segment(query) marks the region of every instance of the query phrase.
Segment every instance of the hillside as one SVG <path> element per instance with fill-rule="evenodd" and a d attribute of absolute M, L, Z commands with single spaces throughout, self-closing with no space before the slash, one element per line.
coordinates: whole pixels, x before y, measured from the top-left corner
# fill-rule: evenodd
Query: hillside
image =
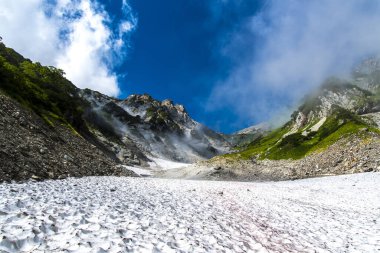
<path fill-rule="evenodd" d="M 180 162 L 192 162 L 210 158 L 225 153 L 229 150 L 229 145 L 222 136 L 190 118 L 183 105 L 175 105 L 169 100 L 162 101 L 155 100 L 147 95 L 133 95 L 124 100 L 109 97 L 95 91 L 79 89 L 66 79 L 62 70 L 49 66 L 43 66 L 28 59 L 0 43 L 0 113 L 2 117 L 0 123 L 1 153 L 0 180 L 19 180 L 31 178 L 39 179 L 50 178 L 61 178 L 71 176 L 102 175 L 130 175 L 134 174 L 120 165 L 148 167 L 159 166 L 156 161 L 162 159 Z"/>
<path fill-rule="evenodd" d="M 375 116 L 378 111 L 377 107 L 380 103 L 378 99 L 378 94 L 361 88 L 354 84 L 341 81 L 337 79 L 330 79 L 323 84 L 320 89 L 312 95 L 307 97 L 302 105 L 292 115 L 292 119 L 283 126 L 258 140 L 253 142 L 244 150 L 237 154 L 245 158 L 251 158 L 255 156 L 259 159 L 263 159 L 267 158 L 271 160 L 288 159 L 299 159 L 315 152 L 321 152 L 339 140 L 355 135 L 364 140 L 373 134 L 378 134 L 379 132 L 377 123 L 372 120 L 373 116 L 367 114 L 370 112 Z"/>
<path fill-rule="evenodd" d="M 348 80 L 333 78 L 328 79 L 316 90 L 306 97 L 287 123 L 275 130 L 263 133 L 247 145 L 243 146 L 236 152 L 217 157 L 177 173 L 186 177 L 200 177 L 214 179 L 220 179 L 233 178 L 241 180 L 252 180 L 273 179 L 277 180 L 336 174 L 350 173 L 380 170 L 380 132 L 379 128 L 380 104 L 380 65 L 378 60 L 371 58 L 358 66 L 353 72 L 352 78 Z M 166 175 L 167 176 L 175 176 L 174 172 Z"/>
<path fill-rule="evenodd" d="M 158 172 L 160 176 L 169 177 L 252 180 L 277 180 L 369 171 L 378 171 L 380 167 L 379 153 L 380 147 L 380 63 L 375 57 L 365 61 L 353 70 L 351 80 L 329 78 L 316 90 L 306 97 L 287 123 L 277 129 L 272 130 L 265 124 L 247 128 L 230 135 L 220 134 L 193 120 L 182 105 L 175 104 L 170 100 L 159 101 L 148 95 L 131 95 L 124 99 L 113 98 L 88 89 L 80 90 L 66 79 L 62 70 L 35 63 L 0 43 L 0 70 L 1 114 L 0 135 L 2 139 L 1 166 L 0 180 L 19 180 L 31 178 L 37 179 L 92 175 L 134 175 L 129 169 L 135 167 L 151 170 L 159 170 L 183 166 L 183 163 L 198 163 L 182 169 Z"/>

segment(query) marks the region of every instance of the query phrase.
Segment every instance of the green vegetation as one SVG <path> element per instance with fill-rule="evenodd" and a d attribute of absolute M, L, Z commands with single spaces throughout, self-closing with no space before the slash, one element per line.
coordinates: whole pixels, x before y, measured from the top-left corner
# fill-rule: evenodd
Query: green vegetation
<path fill-rule="evenodd" d="M 325 149 L 340 139 L 353 134 L 361 134 L 364 138 L 367 133 L 365 130 L 379 132 L 379 130 L 373 128 L 363 121 L 357 116 L 350 112 L 339 107 L 336 107 L 333 114 L 329 117 L 327 119 L 317 132 L 312 132 L 306 135 L 307 136 L 302 135 L 303 129 L 302 129 L 297 132 L 284 137 L 284 135 L 290 131 L 291 127 L 290 121 L 285 126 L 274 131 L 268 135 L 253 142 L 243 151 L 233 154 L 224 155 L 225 157 L 229 157 L 233 159 L 241 158 L 242 159 L 249 159 L 256 157 L 259 159 L 269 159 L 273 160 L 286 159 L 299 159 L 311 153 Z"/>
<path fill-rule="evenodd" d="M 278 141 L 280 141 L 283 135 L 289 131 L 289 124 L 287 124 L 281 128 L 278 129 L 273 131 L 267 135 L 257 139 L 247 146 L 246 149 L 241 151 L 237 153 L 224 155 L 226 157 L 232 157 L 230 158 L 240 157 L 244 159 L 249 159 L 255 156 L 259 155 L 264 154 L 274 146 L 276 145 Z"/>
<path fill-rule="evenodd" d="M 148 108 L 147 108 L 146 112 L 146 116 L 149 117 L 153 117 L 155 115 L 156 111 L 154 107 L 152 106 Z"/>
<path fill-rule="evenodd" d="M 39 63 L 34 63 L 28 59 L 26 59 L 12 49 L 8 48 L 2 43 L 0 43 L 0 90 L 12 97 L 26 107 L 35 112 L 45 120 L 48 125 L 53 126 L 57 123 L 64 125 L 76 132 L 74 129 L 82 129 L 84 123 L 82 119 L 83 108 L 86 104 L 77 96 L 77 88 L 69 81 L 65 78 L 62 70 L 49 66 L 50 67 L 43 66 Z"/>
<path fill-rule="evenodd" d="M 372 108 L 380 104 L 380 94 L 374 94 L 369 91 L 360 88 L 346 81 L 335 78 L 329 78 L 318 91 L 306 97 L 303 104 L 299 108 L 292 116 L 292 121 L 287 123 L 285 126 L 274 131 L 265 137 L 261 137 L 242 149 L 238 153 L 225 155 L 233 159 L 250 159 L 254 157 L 260 159 L 270 159 L 274 160 L 283 159 L 299 159 L 304 157 L 313 152 L 317 152 L 325 149 L 341 138 L 354 134 L 358 134 L 364 137 L 368 132 L 360 130 L 365 129 L 377 132 L 380 130 L 371 127 L 368 123 L 364 122 L 359 116 L 337 106 L 332 109 L 333 113 L 327 119 L 317 132 L 310 132 L 310 128 L 320 120 L 317 118 L 309 122 L 305 126 L 290 134 L 292 124 L 300 111 L 306 116 L 312 111 L 317 109 L 322 104 L 320 97 L 326 96 L 326 92 L 343 93 L 347 90 L 356 90 L 358 95 L 351 99 L 355 99 L 357 111 L 363 113 L 367 112 L 363 108 Z"/>

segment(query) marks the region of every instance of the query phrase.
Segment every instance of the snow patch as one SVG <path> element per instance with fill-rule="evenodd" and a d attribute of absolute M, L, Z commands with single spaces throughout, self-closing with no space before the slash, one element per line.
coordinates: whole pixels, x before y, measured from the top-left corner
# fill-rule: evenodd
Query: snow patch
<path fill-rule="evenodd" d="M 317 132 L 322 125 L 324 124 L 327 118 L 325 117 L 322 118 L 322 119 L 310 128 L 302 132 L 303 137 L 304 136 L 306 136 L 311 132 Z"/>
<path fill-rule="evenodd" d="M 319 129 L 325 122 L 327 118 L 325 117 L 324 116 L 321 120 L 312 127 L 310 129 L 311 132 L 315 132 L 319 130 Z"/>
<path fill-rule="evenodd" d="M 192 164 L 172 161 L 164 159 L 151 157 L 147 157 L 153 162 L 148 162 L 148 163 L 152 169 L 159 170 L 167 170 L 181 168 L 187 167 L 191 165 Z"/>
<path fill-rule="evenodd" d="M 124 165 L 122 165 L 124 169 L 131 171 L 133 171 L 135 173 L 140 176 L 152 176 L 153 174 L 151 170 L 141 168 L 137 167 L 128 166 Z"/>

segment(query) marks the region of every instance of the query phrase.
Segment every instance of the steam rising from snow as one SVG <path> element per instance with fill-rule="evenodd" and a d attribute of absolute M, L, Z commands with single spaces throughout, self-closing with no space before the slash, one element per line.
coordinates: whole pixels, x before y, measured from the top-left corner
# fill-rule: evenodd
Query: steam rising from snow
<path fill-rule="evenodd" d="M 353 65 L 363 58 L 380 52 L 380 2 L 369 0 L 340 0 L 332 1 L 328 0 L 310 1 L 279 1 L 269 0 L 261 12 L 238 25 L 239 29 L 234 32 L 229 44 L 223 48 L 223 53 L 238 63 L 228 77 L 217 84 L 209 100 L 209 108 L 213 110 L 221 109 L 232 106 L 242 120 L 249 120 L 262 121 L 281 112 L 292 110 L 296 102 L 307 92 L 319 85 L 323 80 L 332 75 L 346 76 L 350 71 Z M 246 48 L 244 56 L 241 54 L 242 48 Z"/>
<path fill-rule="evenodd" d="M 0 0 L 0 33 L 7 45 L 14 48 L 26 56 L 38 61 L 45 65 L 53 65 L 63 69 L 70 80 L 80 88 L 90 88 L 106 94 L 115 96 L 119 94 L 117 76 L 112 70 L 113 64 L 125 55 L 125 50 L 128 46 L 128 37 L 138 21 L 133 16 L 127 1 L 122 2 L 123 17 L 115 29 L 111 29 L 113 20 L 97 1 L 85 0 L 74 1 L 62 0 L 53 1 L 41 0 L 20 0 L 16 1 Z"/>

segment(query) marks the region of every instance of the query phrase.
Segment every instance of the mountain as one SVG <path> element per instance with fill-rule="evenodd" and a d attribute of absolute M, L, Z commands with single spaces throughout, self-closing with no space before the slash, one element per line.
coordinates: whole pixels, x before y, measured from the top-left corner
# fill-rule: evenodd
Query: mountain
<path fill-rule="evenodd" d="M 198 178 L 253 180 L 277 180 L 301 178 L 306 177 L 380 170 L 380 79 L 380 61 L 376 58 L 370 58 L 357 66 L 354 70 L 350 79 L 346 80 L 335 78 L 329 78 L 317 89 L 304 98 L 297 110 L 292 114 L 290 120 L 280 128 L 262 133 L 247 145 L 240 146 L 237 152 L 216 157 L 206 162 L 202 162 L 185 170 L 193 170 L 176 173 Z M 257 128 L 253 128 L 254 134 Z"/>
<path fill-rule="evenodd" d="M 132 173 L 120 169 L 114 155 L 92 136 L 81 116 L 86 105 L 77 94 L 78 89 L 62 76 L 62 71 L 53 67 L 45 67 L 24 58 L 20 54 L 0 43 L 0 141 L 1 145 L 0 158 L 0 181 L 21 180 L 29 179 L 60 178 L 71 176 L 100 175 L 131 175 Z"/>
<path fill-rule="evenodd" d="M 70 176 L 109 175 L 137 175 L 130 168 L 163 169 L 196 162 L 194 166 L 159 172 L 160 176 L 217 179 L 262 180 L 274 180 L 293 179 L 316 176 L 380 170 L 380 61 L 375 57 L 365 60 L 354 69 L 350 79 L 329 78 L 317 89 L 305 97 L 287 123 L 276 129 L 272 129 L 266 124 L 257 125 L 229 135 L 217 133 L 192 119 L 184 107 L 169 100 L 159 101 L 148 95 L 132 95 L 124 99 L 113 98 L 88 89 L 79 89 L 64 77 L 64 72 L 56 68 L 35 63 L 0 43 L 0 159 L 0 181 L 54 178 L 64 178 Z"/>
<path fill-rule="evenodd" d="M 124 165 L 147 167 L 155 165 L 161 159 L 187 163 L 209 158 L 228 152 L 230 145 L 222 135 L 191 119 L 182 105 L 174 105 L 170 100 L 158 101 L 147 95 L 133 95 L 123 100 L 109 97 L 95 91 L 79 89 L 64 77 L 64 71 L 51 66 L 42 66 L 39 62 L 35 63 L 0 43 L 0 115 L 0 139 L 1 147 L 0 180 L 22 180 L 30 178 L 40 179 L 49 178 L 63 178 L 69 176 L 108 175 L 134 175 Z"/>
<path fill-rule="evenodd" d="M 252 126 L 241 130 L 234 133 L 228 135 L 226 134 L 225 133 L 224 137 L 233 147 L 237 148 L 241 148 L 246 146 L 255 140 L 261 137 L 267 133 L 270 129 L 271 128 L 269 124 L 267 123 L 260 123 L 262 124 L 254 125 Z"/>
<path fill-rule="evenodd" d="M 108 132 L 112 132 L 119 143 L 123 143 L 127 145 L 134 142 L 136 150 L 140 150 L 146 157 L 152 158 L 156 157 L 174 161 L 188 163 L 211 158 L 211 157 L 225 153 L 229 150 L 229 145 L 222 135 L 215 132 L 203 125 L 191 119 L 185 109 L 182 105 L 174 105 L 171 100 L 158 101 L 147 95 L 132 95 L 123 100 L 115 99 L 87 89 L 80 92 L 80 96 L 90 103 L 90 108 L 85 114 L 86 123 L 88 122 L 97 129 L 107 129 Z M 125 152 L 120 148 L 116 148 L 115 152 L 122 161 Z M 95 131 L 93 133 L 101 140 L 103 134 L 107 135 L 103 130 L 101 135 Z"/>
<path fill-rule="evenodd" d="M 369 91 L 373 93 L 378 94 L 380 89 L 379 85 L 380 81 L 380 62 L 379 57 L 370 57 L 355 67 L 352 73 L 353 82 L 359 87 Z"/>

